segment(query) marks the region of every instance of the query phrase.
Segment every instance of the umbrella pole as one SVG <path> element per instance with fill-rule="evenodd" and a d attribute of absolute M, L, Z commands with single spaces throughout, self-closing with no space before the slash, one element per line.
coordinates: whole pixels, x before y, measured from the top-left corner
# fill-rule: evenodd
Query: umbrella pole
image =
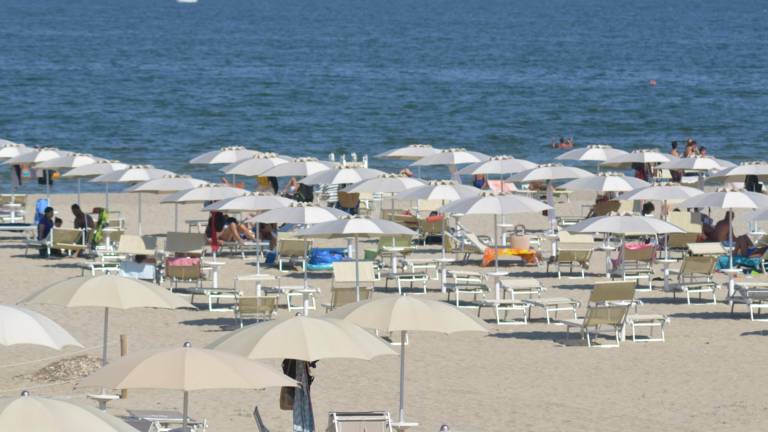
<path fill-rule="evenodd" d="M 360 302 L 360 293 L 359 276 L 358 243 L 358 237 L 356 234 L 354 237 L 355 245 L 354 250 L 355 258 L 354 256 L 355 262 L 355 280 L 356 298 L 356 302 Z"/>
<path fill-rule="evenodd" d="M 101 365 L 106 367 L 107 361 L 108 334 L 109 310 L 109 308 L 105 308 L 104 312 L 103 335 L 102 358 Z"/>
<path fill-rule="evenodd" d="M 105 210 L 109 211 L 109 183 L 106 183 L 105 186 Z"/>
<path fill-rule="evenodd" d="M 79 177 L 77 180 L 77 204 L 80 205 L 81 203 L 81 180 Z"/>
<path fill-rule="evenodd" d="M 188 411 L 189 395 L 188 391 L 184 391 L 183 396 L 183 409 L 182 430 L 183 432 L 187 432 L 188 420 Z"/>
<path fill-rule="evenodd" d="M 401 333 L 400 348 L 401 346 L 400 359 L 400 384 L 399 407 L 399 423 L 405 423 L 405 398 L 404 394 L 405 388 L 405 355 L 406 345 L 407 331 L 403 330 Z"/>
<path fill-rule="evenodd" d="M 138 235 L 141 236 L 142 234 L 142 194 L 140 191 L 138 194 Z"/>
<path fill-rule="evenodd" d="M 446 217 L 445 214 L 443 214 L 442 223 L 442 231 L 443 233 L 441 237 L 441 245 L 442 257 L 443 259 L 447 256 L 445 255 L 446 251 L 445 249 L 446 231 L 445 221 Z"/>
<path fill-rule="evenodd" d="M 174 231 L 177 232 L 178 232 L 178 203 L 174 203 Z"/>
<path fill-rule="evenodd" d="M 733 270 L 733 253 L 735 249 L 734 247 L 733 240 L 733 229 L 732 225 L 733 221 L 733 213 L 731 212 L 727 214 L 729 214 L 729 245 L 730 249 L 729 254 L 729 266 L 730 270 Z"/>
<path fill-rule="evenodd" d="M 499 268 L 499 252 L 498 223 L 498 215 L 494 214 L 494 236 L 495 260 L 495 274 L 496 272 L 495 288 L 496 300 L 500 300 L 500 282 L 498 278 Z"/>
<path fill-rule="evenodd" d="M 262 249 L 260 235 L 260 227 L 261 223 L 257 221 L 256 226 L 256 231 L 257 255 L 256 260 L 257 274 L 260 274 L 260 259 L 262 253 Z"/>
<path fill-rule="evenodd" d="M 46 197 L 50 202 L 50 174 L 49 170 L 43 170 L 43 174 L 45 178 L 46 186 Z"/>
<path fill-rule="evenodd" d="M 548 179 L 547 184 L 547 193 L 546 191 L 547 199 L 547 204 L 552 208 L 548 212 L 549 223 L 550 227 L 550 231 L 553 235 L 556 231 L 556 218 L 554 198 L 553 190 L 554 188 L 550 181 Z"/>

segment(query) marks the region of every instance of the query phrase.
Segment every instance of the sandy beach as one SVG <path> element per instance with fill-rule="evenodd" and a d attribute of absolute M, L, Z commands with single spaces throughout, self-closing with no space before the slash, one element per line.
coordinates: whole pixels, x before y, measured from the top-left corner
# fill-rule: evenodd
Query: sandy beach
<path fill-rule="evenodd" d="M 483 314 L 492 332 L 486 336 L 470 335 L 413 334 L 408 348 L 406 388 L 409 419 L 420 423 L 419 431 L 437 431 L 441 423 L 450 425 L 452 431 L 467 432 L 526 430 L 547 431 L 636 431 L 659 430 L 692 431 L 734 431 L 763 430 L 768 424 L 764 406 L 768 391 L 760 376 L 768 352 L 766 322 L 750 322 L 745 306 L 737 306 L 734 316 L 723 303 L 687 305 L 660 290 L 639 293 L 641 313 L 661 313 L 671 316 L 666 343 L 623 343 L 619 349 L 595 349 L 564 345 L 565 327 L 545 324 L 540 311 L 534 311 L 532 323 L 522 326 L 496 326 L 489 308 Z M 312 393 L 318 430 L 324 430 L 328 410 L 387 410 L 396 414 L 398 398 L 398 356 L 386 356 L 369 361 L 329 360 L 318 363 Z M 120 334 L 128 335 L 130 353 L 152 348 L 179 346 L 187 340 L 200 348 L 236 326 L 232 313 L 183 310 L 136 310 L 111 312 L 111 341 L 116 343 Z M 192 417 L 207 419 L 211 432 L 256 430 L 250 414 L 255 404 L 272 431 L 290 431 L 290 413 L 278 409 L 278 389 L 262 391 L 232 390 L 194 392 L 190 398 Z M 81 274 L 82 258 L 39 259 L 35 249 L 25 258 L 23 244 L 15 237 L 0 233 L 0 302 L 11 304 L 46 285 Z M 34 394 L 61 397 L 91 405 L 84 395 L 93 389 L 74 388 L 74 382 L 50 383 L 33 380 L 30 375 L 55 359 L 39 360 L 79 352 L 71 347 L 60 353 L 39 347 L 15 346 L 0 348 L 0 394 L 13 397 L 26 388 Z M 566 296 L 585 302 L 594 281 L 604 280 L 604 254 L 595 252 L 587 279 L 557 278 L 544 273 L 544 267 L 526 267 L 506 260 L 504 268 L 514 276 L 538 278 L 546 286 L 545 297 Z M 66 309 L 61 307 L 33 305 L 29 306 L 61 324 L 89 349 L 86 354 L 97 356 L 101 338 L 103 311 L 95 308 Z M 181 392 L 132 389 L 128 398 L 110 404 L 109 413 L 123 416 L 126 409 L 181 409 Z M 173 229 L 173 205 L 159 205 L 159 195 L 143 195 L 144 233 L 163 233 Z M 112 194 L 112 208 L 128 221 L 128 233 L 136 232 L 137 196 L 128 194 Z M 231 286 L 235 276 L 255 272 L 254 263 L 226 254 L 220 277 L 222 286 Z M 68 207 L 75 200 L 73 195 L 53 195 L 51 201 L 67 228 L 73 221 Z M 330 272 L 311 274 L 311 282 L 322 289 L 319 304 L 330 299 Z M 560 214 L 578 214 L 587 197 L 578 197 L 557 206 Z M 491 234 L 487 218 L 466 218 L 465 226 L 480 234 Z M 197 205 L 180 206 L 181 219 L 206 218 Z M 83 194 L 82 207 L 87 209 L 104 204 L 102 194 Z M 418 249 L 415 258 L 438 257 L 439 244 Z M 524 218 L 528 228 L 543 228 L 547 223 L 543 216 Z M 430 281 L 430 298 L 445 300 L 437 281 Z M 747 226 L 737 217 L 736 233 L 743 233 Z M 280 274 L 282 278 L 300 279 L 300 272 Z M 119 356 L 117 344 L 110 345 L 110 357 Z M 479 270 L 477 261 L 461 268 Z M 378 290 L 375 296 L 394 295 Z M 725 289 L 720 289 L 717 296 L 724 299 Z M 280 318 L 289 314 L 281 308 Z M 324 313 L 320 307 L 312 316 Z M 265 271 L 278 274 L 271 266 Z"/>

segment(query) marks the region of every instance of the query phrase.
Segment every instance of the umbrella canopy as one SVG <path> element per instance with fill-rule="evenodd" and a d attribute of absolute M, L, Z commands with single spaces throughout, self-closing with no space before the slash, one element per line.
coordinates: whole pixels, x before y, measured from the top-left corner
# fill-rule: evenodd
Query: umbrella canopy
<path fill-rule="evenodd" d="M 36 164 L 34 168 L 43 169 L 67 169 L 76 168 L 93 164 L 105 160 L 88 154 L 74 153 L 73 154 L 65 155 L 52 159 L 47 160 Z"/>
<path fill-rule="evenodd" d="M 656 185 L 654 184 L 647 187 L 636 189 L 622 194 L 617 197 L 618 200 L 632 200 L 655 201 L 684 200 L 703 193 L 700 189 L 685 186 L 675 185 Z"/>
<path fill-rule="evenodd" d="M 627 152 L 619 149 L 615 149 L 608 145 L 591 145 L 581 148 L 570 150 L 554 158 L 557 160 L 592 161 L 601 162 L 613 158 L 627 154 Z"/>
<path fill-rule="evenodd" d="M 0 139 L 0 161 L 15 158 L 21 154 L 33 150 L 22 144 L 15 143 L 11 141 Z"/>
<path fill-rule="evenodd" d="M 396 195 L 396 199 L 401 200 L 431 200 L 452 201 L 478 195 L 483 191 L 474 187 L 459 184 L 453 181 L 442 180 L 428 181 L 425 185 L 407 190 Z"/>
<path fill-rule="evenodd" d="M 104 319 L 102 363 L 106 365 L 107 355 L 107 349 L 109 309 L 156 308 L 168 309 L 185 308 L 195 308 L 191 304 L 174 295 L 162 287 L 135 279 L 117 276 L 103 275 L 94 277 L 75 277 L 50 285 L 24 299 L 19 303 L 44 304 L 50 304 L 68 307 L 103 307 L 105 311 Z"/>
<path fill-rule="evenodd" d="M 309 176 L 316 173 L 332 169 L 335 165 L 331 162 L 321 161 L 315 158 L 307 157 L 293 159 L 283 164 L 280 164 L 263 172 L 261 175 L 268 177 L 280 177 L 295 176 L 300 177 Z"/>
<path fill-rule="evenodd" d="M 130 188 L 126 191 L 135 193 L 139 192 L 158 193 L 168 193 L 191 189 L 200 186 L 208 184 L 208 182 L 203 180 L 192 178 L 192 176 L 171 174 L 144 182 Z"/>
<path fill-rule="evenodd" d="M 105 174 L 126 169 L 130 166 L 118 161 L 98 160 L 92 164 L 89 164 L 71 169 L 61 176 L 65 178 L 75 178 L 96 177 Z"/>
<path fill-rule="evenodd" d="M 757 176 L 760 181 L 768 180 L 768 162 L 761 161 L 742 162 L 740 165 L 724 169 L 709 177 L 708 181 L 730 182 L 735 181 L 744 181 L 747 175 L 752 175 Z"/>
<path fill-rule="evenodd" d="M 657 149 L 639 149 L 626 154 L 616 156 L 608 159 L 600 165 L 607 167 L 614 167 L 618 168 L 623 167 L 629 167 L 633 164 L 639 163 L 642 164 L 658 164 L 668 162 L 674 158 L 672 156 L 660 153 Z"/>
<path fill-rule="evenodd" d="M 675 158 L 667 162 L 660 164 L 657 168 L 676 170 L 699 171 L 717 171 L 726 168 L 718 161 L 712 157 L 702 156 L 695 156 L 697 157 Z"/>
<path fill-rule="evenodd" d="M 488 155 L 478 152 L 471 151 L 461 148 L 442 149 L 437 153 L 423 157 L 410 165 L 413 166 L 426 166 L 449 165 L 459 165 L 480 162 L 489 159 Z"/>
<path fill-rule="evenodd" d="M 732 209 L 761 209 L 768 208 L 768 196 L 758 193 L 742 191 L 720 190 L 721 191 L 706 192 L 687 199 L 676 206 L 682 208 L 717 208 L 729 210 Z"/>
<path fill-rule="evenodd" d="M 422 180 L 410 177 L 400 174 L 383 174 L 376 177 L 361 181 L 345 188 L 343 191 L 353 193 L 365 192 L 378 193 L 396 193 L 422 186 L 426 183 Z"/>
<path fill-rule="evenodd" d="M 621 174 L 611 173 L 601 173 L 594 176 L 575 179 L 562 185 L 562 189 L 580 191 L 594 191 L 599 193 L 612 192 L 626 192 L 641 188 L 649 187 L 651 184 L 643 180 L 632 177 L 627 177 Z"/>
<path fill-rule="evenodd" d="M 257 323 L 228 334 L 216 340 L 207 347 L 216 350 L 225 351 L 252 359 L 291 359 L 309 362 L 334 358 L 358 359 L 367 360 L 380 356 L 396 354 L 385 342 L 350 322 L 337 319 L 296 316 L 288 319 Z"/>
<path fill-rule="evenodd" d="M 369 218 L 362 216 L 347 216 L 339 219 L 317 224 L 297 232 L 297 237 L 318 238 L 346 238 L 350 237 L 371 238 L 393 235 L 406 235 L 415 236 L 417 233 L 397 223 L 385 220 Z"/>
<path fill-rule="evenodd" d="M 439 209 L 440 212 L 449 213 L 457 213 L 467 215 L 475 214 L 498 215 L 521 213 L 539 213 L 552 207 L 534 199 L 518 195 L 492 192 L 483 192 L 477 196 L 465 198 L 451 203 L 444 206 Z"/>
<path fill-rule="evenodd" d="M 262 153 L 258 151 L 247 149 L 241 146 L 231 146 L 229 147 L 223 147 L 217 150 L 210 151 L 197 156 L 188 162 L 192 164 L 231 164 L 241 160 Z"/>
<path fill-rule="evenodd" d="M 127 168 L 120 170 L 109 172 L 98 176 L 91 180 L 92 182 L 103 183 L 138 183 L 160 178 L 175 174 L 170 171 L 162 169 L 155 168 L 151 165 L 129 165 Z"/>
<path fill-rule="evenodd" d="M 368 168 L 356 167 L 347 167 L 341 166 L 337 168 L 323 171 L 308 176 L 299 181 L 306 185 L 320 185 L 343 184 L 349 184 L 358 183 L 364 180 L 375 178 L 385 174 L 383 171 Z"/>
<path fill-rule="evenodd" d="M 330 313 L 327 317 L 344 319 L 365 328 L 388 332 L 400 331 L 401 335 L 399 422 L 405 423 L 405 356 L 407 332 L 412 331 L 438 332 L 448 334 L 460 332 L 478 332 L 487 333 L 485 326 L 478 320 L 469 316 L 453 306 L 443 302 L 430 300 L 415 296 L 388 296 L 380 299 L 363 301 L 341 307 Z"/>
<path fill-rule="evenodd" d="M 291 202 L 288 206 L 271 210 L 250 218 L 245 222 L 273 223 L 286 223 L 304 225 L 316 224 L 335 220 L 341 217 L 348 216 L 348 213 L 336 209 L 317 206 L 307 203 Z"/>
<path fill-rule="evenodd" d="M 228 165 L 221 169 L 225 174 L 251 176 L 259 176 L 264 172 L 274 167 L 288 162 L 288 160 L 279 156 L 274 153 L 263 153 L 254 155 L 248 158 L 243 159 Z"/>
<path fill-rule="evenodd" d="M 103 367 L 82 380 L 77 386 L 100 386 L 117 389 L 161 389 L 180 390 L 184 392 L 183 413 L 184 422 L 182 430 L 187 430 L 188 406 L 188 391 L 211 389 L 246 389 L 295 386 L 296 382 L 284 375 L 281 371 L 234 354 L 206 349 L 195 349 L 187 342 L 184 347 L 143 352 L 126 356 L 108 366 Z"/>
<path fill-rule="evenodd" d="M 135 428 L 117 418 L 97 409 L 78 405 L 67 401 L 29 396 L 29 392 L 23 392 L 20 398 L 0 398 L 0 430 L 4 431 L 51 432 L 66 432 L 77 431 L 100 432 L 136 432 Z"/>
<path fill-rule="evenodd" d="M 296 201 L 269 193 L 259 192 L 251 192 L 242 196 L 238 196 L 217 201 L 203 208 L 204 211 L 239 212 L 246 212 L 270 210 L 289 206 Z"/>
<path fill-rule="evenodd" d="M 566 231 L 576 233 L 604 233 L 627 234 L 657 234 L 680 233 L 684 232 L 681 228 L 657 218 L 641 216 L 627 215 L 623 216 L 600 216 L 587 219 L 566 228 Z"/>
<path fill-rule="evenodd" d="M 458 174 L 465 175 L 508 175 L 535 168 L 538 164 L 522 159 L 516 159 L 511 156 L 502 155 L 492 157 L 487 160 L 471 164 L 458 171 Z"/>
<path fill-rule="evenodd" d="M 181 190 L 160 199 L 162 203 L 199 203 L 211 201 L 217 201 L 246 195 L 249 193 L 246 189 L 237 188 L 221 184 L 217 184 L 205 183 L 190 189 Z"/>
<path fill-rule="evenodd" d="M 67 152 L 54 148 L 42 147 L 44 148 L 29 148 L 29 151 L 22 152 L 16 156 L 5 161 L 4 163 L 9 165 L 30 164 L 36 164 L 58 158 L 71 154 L 71 152 Z"/>
<path fill-rule="evenodd" d="M 43 315 L 27 309 L 16 306 L 0 305 L 0 344 L 5 346 L 27 344 L 43 346 L 58 350 L 66 346 L 83 347 L 70 334 L 56 323 Z"/>
<path fill-rule="evenodd" d="M 554 180 L 560 180 L 582 178 L 594 176 L 594 174 L 580 168 L 566 166 L 559 164 L 542 164 L 533 168 L 514 174 L 507 179 L 510 181 L 523 183 L 536 182 L 542 182 Z"/>
<path fill-rule="evenodd" d="M 376 155 L 377 158 L 385 159 L 408 160 L 418 160 L 423 158 L 440 152 L 440 150 L 435 148 L 428 144 L 412 144 L 407 146 L 390 150 Z"/>

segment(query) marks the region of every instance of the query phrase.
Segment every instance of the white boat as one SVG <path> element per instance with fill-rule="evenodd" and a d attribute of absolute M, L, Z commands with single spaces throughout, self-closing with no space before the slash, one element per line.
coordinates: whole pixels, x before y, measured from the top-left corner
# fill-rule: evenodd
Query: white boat
<path fill-rule="evenodd" d="M 176 3 L 180 3 L 191 4 L 196 3 L 199 1 L 197 0 L 175 0 L 178 2 Z"/>

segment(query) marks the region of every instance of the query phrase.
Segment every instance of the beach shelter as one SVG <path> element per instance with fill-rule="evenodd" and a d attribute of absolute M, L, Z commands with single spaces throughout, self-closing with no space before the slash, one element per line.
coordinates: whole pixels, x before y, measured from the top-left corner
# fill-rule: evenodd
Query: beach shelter
<path fill-rule="evenodd" d="M 164 288 L 157 285 L 130 278 L 108 275 L 92 277 L 76 277 L 52 284 L 23 299 L 20 303 L 29 304 L 48 304 L 69 307 L 104 307 L 102 358 L 102 365 L 107 364 L 109 309 L 157 308 L 162 309 L 195 308 L 191 304 L 174 295 Z"/>
<path fill-rule="evenodd" d="M 553 181 L 560 180 L 583 178 L 595 175 L 580 168 L 564 166 L 560 164 L 543 164 L 531 169 L 520 172 L 509 177 L 510 181 L 522 183 L 540 182 L 546 184 L 547 204 L 552 208 L 548 213 L 550 229 L 553 234 L 556 230 L 556 212 L 554 200 L 554 190 Z"/>
<path fill-rule="evenodd" d="M 316 158 L 308 157 L 302 157 L 298 158 L 295 158 L 283 164 L 280 164 L 263 172 L 261 175 L 267 177 L 289 177 L 287 176 L 304 177 L 309 176 L 316 173 L 332 169 L 336 165 L 332 162 L 320 161 Z"/>
<path fill-rule="evenodd" d="M 498 217 L 503 215 L 514 214 L 521 214 L 540 213 L 546 210 L 551 210 L 550 206 L 534 199 L 518 195 L 488 192 L 484 192 L 480 195 L 455 201 L 444 206 L 440 210 L 440 212 L 467 215 L 494 215 L 494 222 L 495 273 L 498 277 L 500 274 L 498 261 L 500 240 L 498 234 Z M 500 283 L 496 282 L 496 300 L 500 299 Z"/>
<path fill-rule="evenodd" d="M 405 160 L 410 160 L 415 161 L 424 158 L 424 157 L 433 155 L 441 151 L 428 144 L 411 144 L 403 147 L 392 149 L 376 155 L 376 157 L 382 159 Z"/>
<path fill-rule="evenodd" d="M 66 346 L 83 347 L 79 342 L 58 324 L 41 314 L 21 307 L 8 305 L 0 305 L 0 344 L 5 346 L 25 344 L 44 346 L 56 350 L 60 350 Z"/>
<path fill-rule="evenodd" d="M 505 155 L 494 156 L 484 161 L 473 163 L 459 170 L 457 174 L 464 175 L 496 175 L 501 176 L 508 175 L 535 168 L 538 164 L 522 159 L 517 159 L 511 156 Z"/>
<path fill-rule="evenodd" d="M 629 167 L 634 164 L 659 164 L 671 161 L 674 157 L 673 156 L 660 153 L 657 149 L 638 149 L 625 154 L 621 154 L 607 159 L 600 166 L 619 168 L 624 168 Z"/>
<path fill-rule="evenodd" d="M 212 342 L 207 348 L 230 353 L 253 359 L 283 359 L 296 362 L 295 368 L 299 382 L 307 383 L 308 363 L 328 359 L 351 359 L 370 360 L 379 356 L 396 354 L 385 342 L 352 323 L 336 319 L 296 316 L 287 319 L 258 323 L 225 335 Z M 294 400 L 294 430 L 314 431 L 314 421 L 308 384 L 304 384 L 296 389 Z"/>
<path fill-rule="evenodd" d="M 117 418 L 95 408 L 82 406 L 69 401 L 32 396 L 26 391 L 22 391 L 20 397 L 9 397 L 0 399 L 0 430 L 5 431 L 47 432 L 84 431 L 93 432 L 136 432 L 135 428 Z"/>
<path fill-rule="evenodd" d="M 379 238 L 383 236 L 415 236 L 417 233 L 399 224 L 389 221 L 378 219 L 374 219 L 361 216 L 346 216 L 339 219 L 317 224 L 300 231 L 297 234 L 298 237 L 309 238 L 354 238 L 355 260 L 355 279 L 356 301 L 360 301 L 359 272 L 359 249 L 358 242 L 360 238 Z"/>
<path fill-rule="evenodd" d="M 288 159 L 281 157 L 274 153 L 264 153 L 260 154 L 256 154 L 252 156 L 227 165 L 220 170 L 226 174 L 249 176 L 259 176 L 264 172 L 274 167 L 288 162 Z"/>
<path fill-rule="evenodd" d="M 485 325 L 479 320 L 464 313 L 448 303 L 428 299 L 418 296 L 388 296 L 380 299 L 362 301 L 344 306 L 329 313 L 327 317 L 347 320 L 364 328 L 387 332 L 400 332 L 400 375 L 399 426 L 406 427 L 417 425 L 407 423 L 405 413 L 405 369 L 407 338 L 408 332 L 434 332 L 448 334 L 463 332 L 471 332 L 488 333 Z"/>
<path fill-rule="evenodd" d="M 65 155 L 60 157 L 36 164 L 34 168 L 48 170 L 58 170 L 78 168 L 96 163 L 105 159 L 101 158 L 98 158 L 88 154 L 75 153 L 73 154 Z M 77 177 L 77 203 L 80 204 L 81 186 L 81 177 Z"/>
<path fill-rule="evenodd" d="M 311 186 L 316 185 L 327 185 L 350 184 L 358 183 L 364 180 L 375 178 L 385 174 L 383 171 L 369 168 L 357 167 L 348 167 L 342 165 L 332 169 L 322 171 L 308 176 L 300 180 L 300 183 Z"/>
<path fill-rule="evenodd" d="M 563 184 L 561 187 L 566 190 L 581 191 L 593 191 L 599 193 L 605 193 L 626 192 L 641 188 L 649 187 L 651 184 L 643 180 L 617 173 L 599 173 L 598 175 L 580 178 L 575 179 Z"/>
<path fill-rule="evenodd" d="M 193 178 L 189 176 L 172 174 L 155 179 L 147 181 L 131 187 L 125 191 L 132 193 L 151 193 L 160 194 L 176 192 L 181 190 L 185 190 L 208 184 L 208 182 L 203 180 Z M 178 203 L 174 203 L 174 231 L 178 231 Z"/>
<path fill-rule="evenodd" d="M 162 389 L 183 391 L 183 420 L 182 431 L 188 431 L 189 392 L 208 389 L 258 389 L 270 387 L 293 387 L 297 383 L 273 367 L 259 363 L 238 355 L 207 349 L 193 348 L 188 341 L 183 347 L 146 351 L 128 355 L 92 373 L 78 383 L 78 387 L 98 386 L 116 389 Z"/>
<path fill-rule="evenodd" d="M 457 165 L 469 164 L 484 161 L 491 158 L 487 155 L 479 152 L 469 151 L 463 148 L 451 148 L 439 150 L 439 152 L 422 158 L 409 165 L 419 168 L 423 166 L 447 166 L 451 175 L 453 180 L 460 183 L 460 177 L 457 171 Z"/>
<path fill-rule="evenodd" d="M 191 164 L 231 164 L 236 162 L 263 153 L 258 151 L 247 149 L 241 146 L 230 146 L 228 147 L 222 147 L 217 150 L 208 151 L 195 157 L 188 162 Z"/>
<path fill-rule="evenodd" d="M 676 158 L 657 166 L 660 169 L 689 171 L 697 172 L 698 178 L 699 188 L 703 190 L 704 182 L 704 175 L 709 172 L 717 172 L 728 167 L 724 165 L 720 161 L 708 156 L 693 156 L 695 157 L 680 158 Z"/>
<path fill-rule="evenodd" d="M 74 168 L 65 172 L 62 176 L 62 178 L 74 178 L 78 179 L 87 178 L 94 178 L 101 175 L 128 168 L 130 165 L 112 160 L 98 160 L 94 163 Z M 109 183 L 105 183 L 105 208 L 109 210 Z"/>
<path fill-rule="evenodd" d="M 568 160 L 575 161 L 603 162 L 610 159 L 627 154 L 626 151 L 614 148 L 609 145 L 599 144 L 596 144 L 570 150 L 556 157 L 555 160 L 562 161 Z"/>
<path fill-rule="evenodd" d="M 747 162 L 744 162 L 736 166 L 724 169 L 707 178 L 709 182 L 741 182 L 745 181 L 746 176 L 756 176 L 758 180 L 763 181 L 768 180 L 768 162 L 764 161 L 751 161 Z"/>
<path fill-rule="evenodd" d="M 111 183 L 116 184 L 122 183 L 127 184 L 135 184 L 175 174 L 167 170 L 157 169 L 150 165 L 130 165 L 123 169 L 106 173 L 98 176 L 90 180 L 93 182 L 109 184 Z M 138 191 L 138 234 L 142 236 L 142 193 Z"/>

